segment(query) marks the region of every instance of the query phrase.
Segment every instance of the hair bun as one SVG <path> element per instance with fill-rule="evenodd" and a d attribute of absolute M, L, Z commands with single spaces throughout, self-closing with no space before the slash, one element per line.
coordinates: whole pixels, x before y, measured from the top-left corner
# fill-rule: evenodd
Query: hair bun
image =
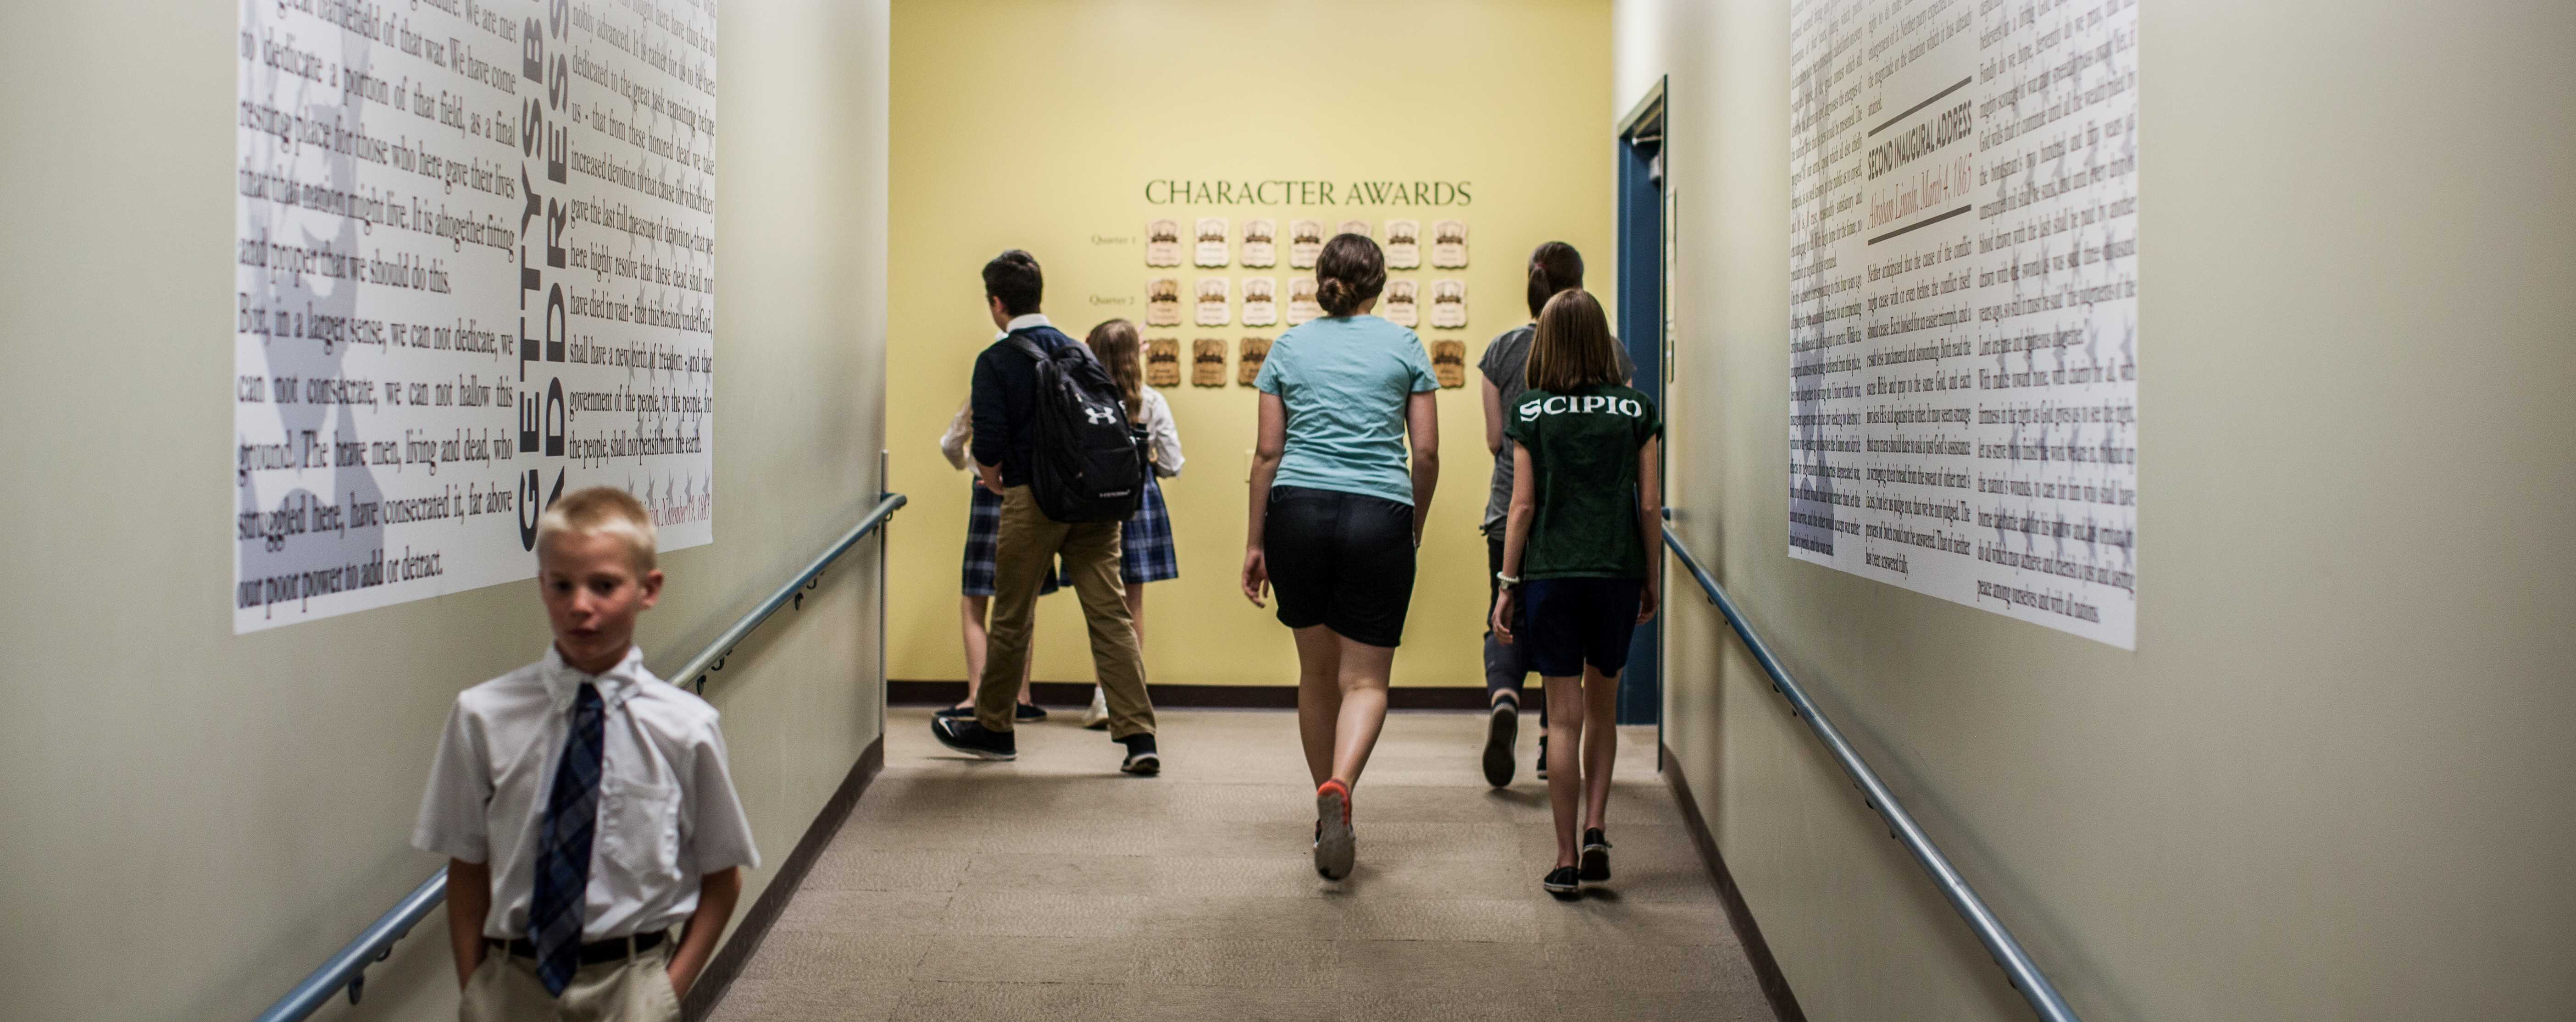
<path fill-rule="evenodd" d="M 1352 284 L 1339 278 L 1327 278 L 1319 282 L 1318 295 L 1318 303 L 1329 308 L 1342 305 L 1352 292 Z"/>

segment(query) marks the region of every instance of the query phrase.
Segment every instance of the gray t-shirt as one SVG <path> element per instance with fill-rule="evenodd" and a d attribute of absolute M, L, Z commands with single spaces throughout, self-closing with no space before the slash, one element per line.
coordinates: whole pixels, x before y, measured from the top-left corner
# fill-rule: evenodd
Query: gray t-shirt
<path fill-rule="evenodd" d="M 1502 406 L 1508 413 L 1526 388 L 1526 365 L 1535 334 L 1534 325 L 1523 325 L 1497 336 L 1486 348 L 1478 363 L 1479 371 L 1499 389 Z M 1514 486 L 1514 465 L 1511 443 L 1507 437 L 1502 449 L 1496 454 L 1488 502 L 1482 525 L 1488 531 L 1499 529 L 1508 513 Z M 1623 344 L 1619 349 L 1619 361 L 1622 369 L 1633 382 L 1635 368 Z"/>

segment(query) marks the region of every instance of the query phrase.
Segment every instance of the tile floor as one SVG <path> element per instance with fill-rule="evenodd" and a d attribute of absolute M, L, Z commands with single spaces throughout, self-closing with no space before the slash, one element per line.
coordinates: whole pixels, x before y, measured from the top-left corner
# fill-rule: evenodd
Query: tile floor
<path fill-rule="evenodd" d="M 1770 1020 L 1771 1015 L 1655 765 L 1652 728 L 1625 729 L 1609 820 L 1615 881 L 1566 904 L 1537 887 L 1554 854 L 1545 786 L 1529 774 L 1536 720 L 1525 720 L 1517 782 L 1504 792 L 1487 788 L 1478 766 L 1484 721 L 1478 713 L 1394 713 L 1353 803 L 1360 855 L 1354 874 L 1338 884 L 1317 877 L 1310 859 L 1313 806 L 1290 712 L 1171 709 L 1160 714 L 1165 773 L 1149 780 L 1117 774 L 1118 747 L 1064 713 L 1019 731 L 1019 760 L 992 764 L 954 756 L 929 737 L 927 709 L 889 711 L 886 765 L 713 1016 L 716 1022 L 952 1020 L 1304 1020 L 1667 1019 Z"/>

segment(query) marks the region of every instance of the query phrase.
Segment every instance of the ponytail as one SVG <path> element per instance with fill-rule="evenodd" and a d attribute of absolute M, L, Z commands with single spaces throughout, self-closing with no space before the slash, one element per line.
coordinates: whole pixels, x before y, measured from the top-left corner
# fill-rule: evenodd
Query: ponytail
<path fill-rule="evenodd" d="M 1527 302 L 1533 319 L 1538 319 L 1550 298 L 1561 292 L 1583 286 L 1584 264 L 1578 251 L 1572 245 L 1559 241 L 1552 241 L 1540 245 L 1531 255 L 1528 268 Z"/>

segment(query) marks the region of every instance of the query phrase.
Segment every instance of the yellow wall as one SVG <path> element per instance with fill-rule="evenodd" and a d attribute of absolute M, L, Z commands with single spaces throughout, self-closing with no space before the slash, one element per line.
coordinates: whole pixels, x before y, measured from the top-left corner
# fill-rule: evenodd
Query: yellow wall
<path fill-rule="evenodd" d="M 985 259 L 1008 246 L 1030 249 L 1047 269 L 1047 312 L 1074 337 L 1113 315 L 1142 321 L 1146 278 L 1277 275 L 1284 309 L 1288 220 L 1421 219 L 1426 269 L 1392 274 L 1424 280 L 1424 339 L 1464 338 L 1470 363 L 1495 333 L 1526 321 L 1522 271 L 1528 251 L 1542 240 L 1567 239 L 1587 253 L 1596 282 L 1611 281 L 1607 0 L 1202 3 L 1166 0 L 1079 4 L 1030 0 L 907 0 L 894 8 L 888 429 L 894 486 L 913 498 L 897 532 L 888 673 L 895 678 L 962 678 L 957 582 L 970 482 L 937 454 L 936 439 L 967 392 L 972 358 L 991 338 L 978 272 Z M 1146 329 L 1182 340 L 1185 384 L 1166 389 L 1189 459 L 1183 476 L 1168 483 L 1182 577 L 1150 587 L 1146 618 L 1149 676 L 1163 683 L 1294 684 L 1291 635 L 1238 592 L 1255 391 L 1244 387 L 1205 390 L 1186 384 L 1188 340 L 1280 333 L 1232 325 Z M 1395 684 L 1478 685 L 1485 563 L 1478 526 L 1489 476 L 1477 389 L 1442 392 L 1443 471 Z M 1472 181 L 1469 207 L 1148 205 L 1147 180 L 1327 179 L 1341 198 L 1351 180 Z M 1148 270 L 1141 235 L 1148 219 L 1206 216 L 1249 217 L 1280 221 L 1280 265 L 1270 270 Z M 1428 327 L 1429 256 L 1429 224 L 1447 216 L 1470 224 L 1469 327 L 1453 332 Z M 1093 677 L 1078 608 L 1068 594 L 1041 601 L 1037 677 L 1055 681 Z"/>

